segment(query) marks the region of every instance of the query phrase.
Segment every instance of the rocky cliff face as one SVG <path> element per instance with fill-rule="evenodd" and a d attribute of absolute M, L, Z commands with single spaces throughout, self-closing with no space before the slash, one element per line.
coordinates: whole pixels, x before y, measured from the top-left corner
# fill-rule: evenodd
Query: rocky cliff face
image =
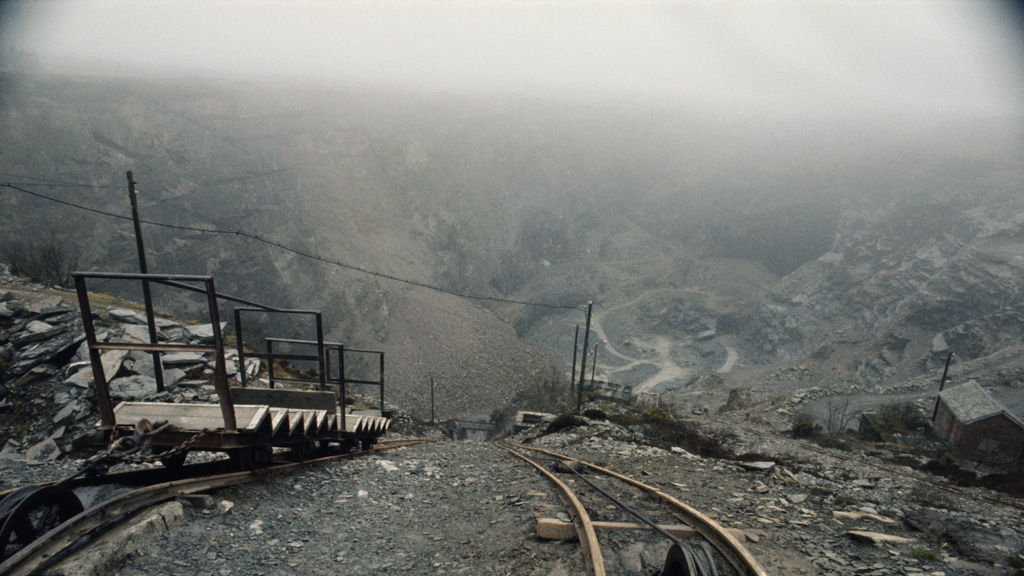
<path fill-rule="evenodd" d="M 329 337 L 355 346 L 393 350 L 393 390 L 419 402 L 431 374 L 444 374 L 454 390 L 490 389 L 480 382 L 501 366 L 500 377 L 520 386 L 544 359 L 523 340 L 569 365 L 580 312 L 423 295 L 422 289 L 283 250 L 277 244 L 327 260 L 473 294 L 577 307 L 595 300 L 601 337 L 597 374 L 627 384 L 678 388 L 706 373 L 721 372 L 743 384 L 747 368 L 811 361 L 811 380 L 868 384 L 894 382 L 935 369 L 948 347 L 965 359 L 981 357 L 1020 340 L 1021 159 L 1016 123 L 934 127 L 877 135 L 853 126 L 839 146 L 810 129 L 804 144 L 772 149 L 769 137 L 740 122 L 715 122 L 668 110 L 584 110 L 558 103 L 459 101 L 434 96 L 288 87 L 28 76 L 14 78 L 0 94 L 0 169 L 16 184 L 95 208 L 126 215 L 124 170 L 135 171 L 144 219 L 208 231 L 144 226 L 151 271 L 215 275 L 219 291 L 277 305 L 325 310 Z M 5 240 L 59 227 L 83 247 L 83 267 L 132 271 L 135 255 L 131 225 L 7 191 L 0 198 Z M 198 320 L 199 303 L 176 299 L 165 308 L 180 318 Z M 283 336 L 298 335 L 296 326 L 267 326 Z M 264 242 L 209 230 L 253 232 Z M 488 411 L 504 392 L 470 407 Z"/>
<path fill-rule="evenodd" d="M 1024 312 L 1019 296 L 1024 278 L 1024 210 L 1019 199 L 1005 196 L 993 198 L 965 197 L 934 205 L 893 205 L 887 210 L 851 213 L 831 251 L 782 280 L 774 290 L 779 299 L 788 298 L 780 310 L 785 316 L 808 319 L 807 325 L 831 329 L 830 341 L 857 341 L 872 346 L 878 355 L 862 359 L 855 378 L 862 384 L 888 382 L 938 368 L 951 349 L 960 360 L 973 360 L 1021 342 Z"/>

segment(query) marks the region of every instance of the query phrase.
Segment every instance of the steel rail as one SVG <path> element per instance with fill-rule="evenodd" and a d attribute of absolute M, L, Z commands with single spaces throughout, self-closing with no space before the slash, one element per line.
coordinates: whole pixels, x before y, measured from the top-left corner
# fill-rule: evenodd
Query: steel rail
<path fill-rule="evenodd" d="M 588 572 L 592 576 L 602 576 L 606 574 L 598 540 L 592 521 L 582 503 L 568 486 L 541 465 L 522 454 L 510 448 L 500 444 L 494 444 L 499 448 L 503 449 L 532 465 L 557 486 L 561 491 L 562 498 L 580 522 L 576 526 L 581 544 Z"/>
<path fill-rule="evenodd" d="M 155 483 L 162 478 L 172 477 L 180 479 L 223 471 L 223 467 L 228 463 L 229 459 L 219 459 L 206 462 L 185 465 L 178 469 L 169 469 L 162 466 L 155 466 L 151 468 L 124 471 L 92 476 L 81 476 L 68 480 L 56 480 L 29 484 L 0 491 L 0 500 L 12 493 L 29 486 L 40 488 L 62 482 L 63 486 L 71 489 L 99 485 L 138 486 Z"/>
<path fill-rule="evenodd" d="M 230 465 L 231 460 L 227 458 L 185 465 L 177 469 L 169 468 L 159 465 L 149 468 L 123 471 L 94 476 L 84 476 L 63 481 L 64 486 L 71 489 L 103 485 L 128 486 L 142 486 L 156 483 L 170 476 L 177 480 L 213 474 L 218 472 L 223 473 L 224 467 Z M 29 486 L 39 488 L 56 484 L 62 480 L 50 481 L 28 484 L 0 491 L 0 500 L 12 493 Z M 410 440 L 378 440 L 375 445 L 380 448 L 388 448 L 395 444 L 407 445 Z M 276 456 L 268 468 L 276 467 L 289 464 L 288 460 Z M 323 457 L 339 456 L 333 455 Z"/>
<path fill-rule="evenodd" d="M 655 488 L 613 471 L 579 459 L 538 448 L 516 445 L 515 447 L 543 454 L 570 462 L 576 462 L 590 469 L 622 481 L 651 494 L 674 507 L 683 515 L 685 521 L 718 550 L 740 574 L 750 576 L 767 576 L 767 572 L 740 541 L 719 524 L 707 516 L 679 500 Z"/>
<path fill-rule="evenodd" d="M 364 451 L 334 455 L 251 471 L 234 472 L 212 476 L 177 480 L 153 485 L 127 492 L 93 506 L 58 526 L 16 553 L 0 564 L 0 576 L 28 576 L 80 538 L 99 528 L 109 527 L 122 517 L 146 507 L 184 495 L 191 494 L 253 482 L 281 472 L 294 470 L 307 465 L 374 453 L 407 446 L 435 442 L 434 440 L 417 439 L 405 441 L 392 441 L 386 445 Z"/>

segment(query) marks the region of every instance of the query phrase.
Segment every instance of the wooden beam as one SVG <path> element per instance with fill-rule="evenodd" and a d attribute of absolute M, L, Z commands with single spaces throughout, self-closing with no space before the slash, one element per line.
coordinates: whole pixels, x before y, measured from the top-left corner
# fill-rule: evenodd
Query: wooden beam
<path fill-rule="evenodd" d="M 569 540 L 577 537 L 577 532 L 573 523 L 550 518 L 537 518 L 537 532 L 538 538 L 550 540 Z M 650 526 L 643 524 L 620 522 L 594 521 L 592 524 L 595 530 L 621 531 L 626 530 L 650 530 Z M 660 528 L 678 538 L 689 538 L 701 535 L 690 526 L 679 524 L 675 525 L 659 525 Z M 742 530 L 734 529 L 727 529 L 735 538 L 741 542 L 745 540 L 745 534 Z"/>

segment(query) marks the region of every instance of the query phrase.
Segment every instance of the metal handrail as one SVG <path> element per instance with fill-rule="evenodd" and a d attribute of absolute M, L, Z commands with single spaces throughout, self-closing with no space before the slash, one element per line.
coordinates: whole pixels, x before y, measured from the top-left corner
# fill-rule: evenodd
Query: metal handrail
<path fill-rule="evenodd" d="M 206 275 L 95 272 L 75 271 L 71 275 L 75 282 L 83 318 L 97 393 L 97 400 L 103 429 L 111 430 L 117 425 L 109 393 L 109 384 L 103 371 L 100 350 L 126 350 L 152 352 L 159 391 L 163 391 L 160 354 L 170 352 L 214 353 L 216 360 L 214 384 L 221 405 L 226 431 L 235 433 L 237 426 L 227 380 L 224 344 L 217 301 L 222 300 L 244 305 L 234 309 L 240 380 L 243 387 L 247 385 L 245 357 L 262 358 L 268 360 L 270 387 L 276 382 L 317 384 L 322 391 L 328 385 L 339 386 L 342 400 L 345 396 L 347 383 L 380 386 L 380 411 L 384 413 L 384 398 L 385 380 L 383 351 L 345 348 L 342 343 L 324 341 L 322 313 L 316 310 L 277 308 L 215 291 L 213 276 Z M 109 280 L 132 280 L 163 285 L 169 287 L 206 295 L 214 339 L 213 346 L 166 344 L 156 342 L 156 326 L 151 302 L 147 302 L 146 311 L 151 343 L 113 342 L 98 343 L 86 283 L 86 279 Z M 241 312 L 258 312 L 313 315 L 316 319 L 317 340 L 307 340 L 280 338 L 266 338 L 267 353 L 245 352 L 241 332 Z M 379 381 L 345 378 L 345 352 L 379 355 Z M 274 378 L 272 361 L 276 360 L 314 361 L 318 363 L 318 379 Z M 282 343 L 316 345 L 317 351 L 315 355 L 273 353 L 273 342 Z M 338 378 L 330 378 L 330 351 L 338 351 Z M 204 283 L 203 288 L 188 283 Z"/>
<path fill-rule="evenodd" d="M 225 431 L 236 432 L 237 428 L 233 402 L 230 396 L 227 378 L 223 336 L 221 332 L 216 290 L 212 276 L 91 272 L 75 271 L 71 275 L 74 280 L 83 320 L 83 326 L 86 336 L 102 428 L 111 433 L 117 424 L 109 392 L 109 384 L 104 371 L 100 350 L 139 350 L 152 352 L 154 357 L 154 372 L 161 375 L 160 353 L 180 350 L 184 348 L 200 352 L 213 352 L 215 356 L 214 386 L 219 399 Z M 90 304 L 87 281 L 91 279 L 136 280 L 144 283 L 154 282 L 206 294 L 214 341 L 213 347 L 197 347 L 174 345 L 162 345 L 156 342 L 156 326 L 151 300 L 146 302 L 147 323 L 151 340 L 149 344 L 121 343 L 98 343 Z M 192 286 L 183 282 L 203 282 L 204 288 Z M 162 377 L 157 377 L 158 392 L 163 391 Z"/>
<path fill-rule="evenodd" d="M 278 309 L 270 310 L 265 307 L 235 307 L 234 313 L 237 347 L 240 366 L 245 367 L 245 356 L 267 359 L 270 381 L 270 387 L 274 388 L 273 364 L 275 360 L 290 360 L 313 361 L 318 363 L 318 379 L 307 383 L 316 383 L 321 391 L 326 390 L 326 371 L 323 330 L 323 321 L 322 312 L 315 310 L 291 309 Z M 247 354 L 244 349 L 242 322 L 242 313 L 249 312 L 267 312 L 297 315 L 311 315 L 315 318 L 316 334 L 316 341 L 305 341 L 301 343 L 317 346 L 316 355 L 285 354 L 275 353 L 272 346 L 274 339 L 266 340 L 267 353 L 260 353 L 252 352 Z M 239 372 L 242 386 L 247 387 L 247 375 L 244 369 Z"/>

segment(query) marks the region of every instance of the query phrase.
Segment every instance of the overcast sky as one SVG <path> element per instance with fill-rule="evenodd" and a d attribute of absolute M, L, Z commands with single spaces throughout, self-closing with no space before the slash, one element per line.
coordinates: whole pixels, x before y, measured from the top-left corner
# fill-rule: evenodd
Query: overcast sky
<path fill-rule="evenodd" d="M 137 65 L 172 73 L 191 71 L 311 78 L 466 92 L 513 91 L 517 93 L 649 98 L 702 107 L 800 113 L 833 110 L 876 110 L 984 114 L 1024 108 L 1024 46 L 1019 15 L 990 2 L 970 0 L 858 1 L 709 0 L 651 1 L 495 1 L 191 0 L 34 0 L 4 3 L 0 16 L 0 44 L 63 60 Z"/>

